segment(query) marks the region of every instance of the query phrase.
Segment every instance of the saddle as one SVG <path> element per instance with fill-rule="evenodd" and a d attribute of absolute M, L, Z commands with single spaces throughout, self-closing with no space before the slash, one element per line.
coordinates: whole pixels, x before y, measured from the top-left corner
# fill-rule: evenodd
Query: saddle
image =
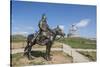
<path fill-rule="evenodd" d="M 50 41 L 51 33 L 52 32 L 40 32 L 42 33 L 38 33 L 35 35 L 36 39 L 36 40 L 39 44 L 40 45 L 45 45 L 46 43 Z"/>

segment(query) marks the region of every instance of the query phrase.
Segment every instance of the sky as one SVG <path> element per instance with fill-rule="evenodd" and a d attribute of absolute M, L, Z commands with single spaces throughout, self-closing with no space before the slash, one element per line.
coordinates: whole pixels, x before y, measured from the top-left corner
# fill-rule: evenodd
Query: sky
<path fill-rule="evenodd" d="M 12 1 L 12 3 L 11 8 L 12 6 L 11 13 L 11 18 L 12 16 L 11 22 L 12 30 L 12 34 L 27 34 L 25 35 L 29 34 L 34 33 L 34 32 L 39 30 L 38 25 L 39 22 L 43 13 L 45 13 L 47 18 L 47 22 L 50 27 L 50 28 L 54 28 L 58 25 L 63 28 L 65 33 L 68 34 L 70 28 L 72 24 L 74 24 L 79 28 L 77 29 L 80 36 L 85 37 L 96 37 L 96 6 L 86 5 L 81 5 L 69 4 L 65 4 L 49 3 L 33 2 L 17 1 Z"/>

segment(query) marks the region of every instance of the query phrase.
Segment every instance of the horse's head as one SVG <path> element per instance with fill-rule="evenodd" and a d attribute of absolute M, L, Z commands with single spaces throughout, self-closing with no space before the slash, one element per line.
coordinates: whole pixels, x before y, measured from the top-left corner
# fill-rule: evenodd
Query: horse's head
<path fill-rule="evenodd" d="M 65 34 L 62 29 L 58 26 L 55 28 L 56 35 L 59 35 L 63 37 L 65 36 Z"/>

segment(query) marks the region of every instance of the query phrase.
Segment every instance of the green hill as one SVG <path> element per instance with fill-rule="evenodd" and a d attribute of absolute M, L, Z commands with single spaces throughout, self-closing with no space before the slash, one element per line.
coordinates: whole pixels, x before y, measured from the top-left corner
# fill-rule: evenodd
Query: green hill
<path fill-rule="evenodd" d="M 22 35 L 12 35 L 10 36 L 11 40 L 9 41 L 14 42 L 21 42 L 26 40 L 26 36 Z"/>

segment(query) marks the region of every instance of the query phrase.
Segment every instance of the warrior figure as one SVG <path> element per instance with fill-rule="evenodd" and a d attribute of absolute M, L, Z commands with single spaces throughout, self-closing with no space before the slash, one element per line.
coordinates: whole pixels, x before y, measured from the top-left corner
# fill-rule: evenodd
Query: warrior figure
<path fill-rule="evenodd" d="M 39 39 L 40 42 L 42 40 L 43 42 L 43 39 L 48 39 L 52 40 L 51 34 L 52 36 L 53 32 L 49 27 L 47 23 L 47 20 L 45 19 L 47 19 L 45 15 L 46 14 L 43 14 L 41 20 L 39 22 L 38 27 L 39 25 L 39 30 L 36 34 L 34 38 L 32 40 L 33 43 L 36 38 L 38 39 Z M 37 38 L 37 37 L 38 37 L 39 38 Z"/>
<path fill-rule="evenodd" d="M 43 14 L 41 20 L 40 20 L 38 25 L 39 27 L 39 34 L 43 36 L 41 37 L 50 38 L 50 34 L 51 36 L 53 32 L 52 31 L 49 27 L 47 23 L 47 20 L 45 19 L 47 19 L 45 15 L 46 14 Z"/>

